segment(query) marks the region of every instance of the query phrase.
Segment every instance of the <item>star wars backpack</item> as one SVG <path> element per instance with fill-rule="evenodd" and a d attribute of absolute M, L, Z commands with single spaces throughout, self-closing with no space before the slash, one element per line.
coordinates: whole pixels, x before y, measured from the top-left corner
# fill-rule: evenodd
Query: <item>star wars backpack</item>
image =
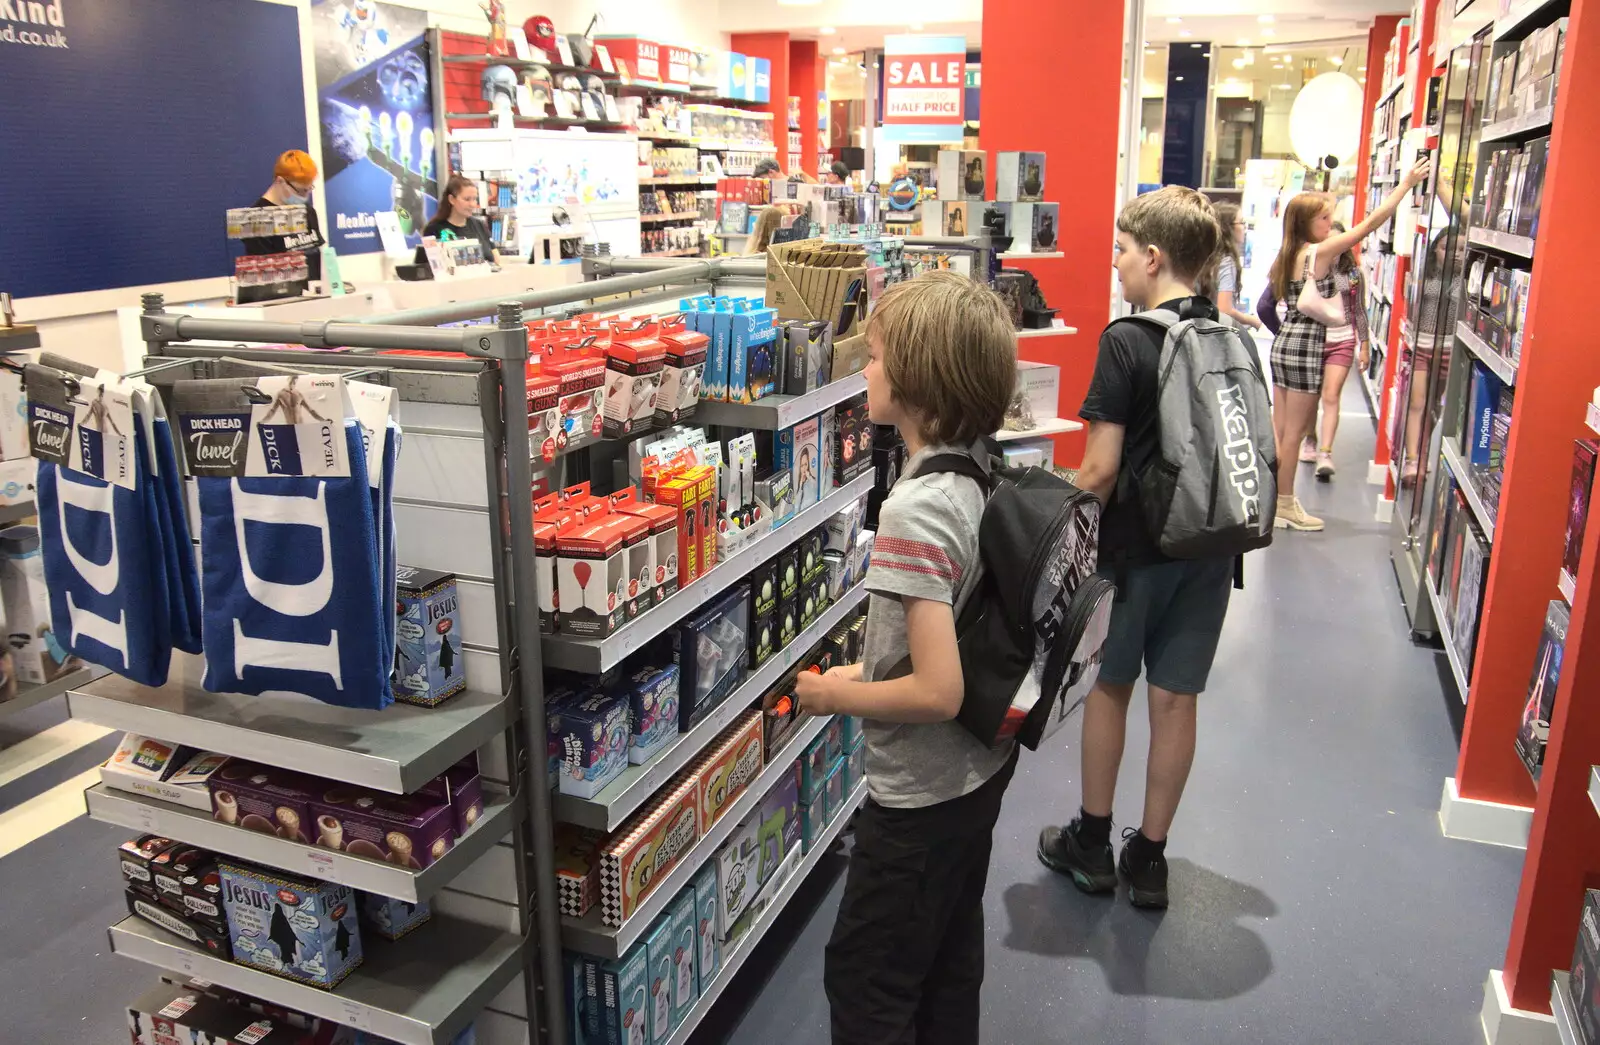
<path fill-rule="evenodd" d="M 949 471 L 976 480 L 988 493 L 979 533 L 980 579 L 958 609 L 956 625 L 966 695 L 956 721 L 991 747 L 1010 739 L 1034 750 L 1080 707 L 1098 674 L 1102 649 L 1109 627 L 1114 587 L 1096 573 L 1101 502 L 1050 471 L 1038 467 L 1008 468 L 995 456 L 981 462 L 966 454 L 942 454 L 929 458 L 918 470 L 919 476 Z"/>

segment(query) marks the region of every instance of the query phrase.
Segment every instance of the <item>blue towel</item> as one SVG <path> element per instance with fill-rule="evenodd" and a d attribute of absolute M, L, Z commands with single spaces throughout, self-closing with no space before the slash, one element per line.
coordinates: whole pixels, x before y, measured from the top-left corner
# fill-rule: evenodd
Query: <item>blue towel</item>
<path fill-rule="evenodd" d="M 334 705 L 377 710 L 393 702 L 388 682 L 392 654 L 385 649 L 376 560 L 376 527 L 360 430 L 353 421 L 345 424 L 351 475 L 333 479 L 293 477 L 198 478 L 201 515 L 201 574 L 206 690 L 253 694 L 275 691 L 301 693 Z"/>
<path fill-rule="evenodd" d="M 391 419 L 388 423 L 381 472 L 381 487 L 371 489 L 374 517 L 377 523 L 377 554 L 379 591 L 383 593 L 385 608 L 381 615 L 386 631 L 383 648 L 386 657 L 392 660 L 396 645 L 396 633 L 399 610 L 397 588 L 397 539 L 393 511 L 393 483 L 402 434 L 400 426 Z"/>
<path fill-rule="evenodd" d="M 164 554 L 171 606 L 171 640 L 174 647 L 188 653 L 199 654 L 202 650 L 202 627 L 199 585 L 180 472 L 170 424 L 165 417 L 156 417 L 151 424 L 156 453 L 158 504 L 165 550 Z"/>
<path fill-rule="evenodd" d="M 166 683 L 171 656 L 169 588 L 158 506 L 160 495 L 151 473 L 141 419 L 136 416 L 134 436 L 136 487 L 133 491 L 41 460 L 36 483 L 44 574 L 50 602 L 51 625 L 57 644 L 88 662 L 101 665 L 144 685 L 159 686 Z"/>

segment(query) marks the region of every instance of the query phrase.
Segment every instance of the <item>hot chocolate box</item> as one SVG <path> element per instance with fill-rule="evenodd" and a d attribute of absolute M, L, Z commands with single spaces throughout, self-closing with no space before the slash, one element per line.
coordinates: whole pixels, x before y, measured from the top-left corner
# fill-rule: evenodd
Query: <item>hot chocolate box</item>
<path fill-rule="evenodd" d="M 230 759 L 208 779 L 213 818 L 229 824 L 295 841 L 313 842 L 310 804 L 317 786 L 314 780 L 296 773 L 239 759 Z"/>
<path fill-rule="evenodd" d="M 338 784 L 323 791 L 311 804 L 316 845 L 419 870 L 443 856 L 456 841 L 455 818 L 449 803 L 427 796 L 400 796 L 374 793 Z"/>

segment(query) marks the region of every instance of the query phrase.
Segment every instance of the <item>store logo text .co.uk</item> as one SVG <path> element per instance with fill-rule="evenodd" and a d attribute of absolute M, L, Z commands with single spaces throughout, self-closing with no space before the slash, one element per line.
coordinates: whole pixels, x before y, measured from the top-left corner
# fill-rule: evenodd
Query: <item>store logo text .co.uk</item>
<path fill-rule="evenodd" d="M 0 22 L 18 23 L 0 28 L 0 42 L 20 43 L 30 45 L 63 48 L 67 47 L 67 39 L 63 31 L 65 20 L 62 0 L 0 0 Z M 55 27 L 58 31 L 46 34 L 19 30 L 17 24 Z"/>

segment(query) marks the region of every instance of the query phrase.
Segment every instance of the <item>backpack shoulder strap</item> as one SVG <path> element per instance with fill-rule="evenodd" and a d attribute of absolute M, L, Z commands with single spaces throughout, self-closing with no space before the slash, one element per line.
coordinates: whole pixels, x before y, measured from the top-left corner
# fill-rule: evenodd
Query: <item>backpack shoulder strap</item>
<path fill-rule="evenodd" d="M 1147 325 L 1157 326 L 1164 331 L 1169 330 L 1183 320 L 1177 313 L 1167 309 L 1152 309 L 1116 318 L 1110 325 L 1126 322 L 1137 322 Z"/>
<path fill-rule="evenodd" d="M 915 475 L 919 477 L 942 473 L 951 473 L 965 476 L 979 483 L 987 491 L 990 481 L 989 472 L 970 454 L 937 454 L 922 462 Z"/>

